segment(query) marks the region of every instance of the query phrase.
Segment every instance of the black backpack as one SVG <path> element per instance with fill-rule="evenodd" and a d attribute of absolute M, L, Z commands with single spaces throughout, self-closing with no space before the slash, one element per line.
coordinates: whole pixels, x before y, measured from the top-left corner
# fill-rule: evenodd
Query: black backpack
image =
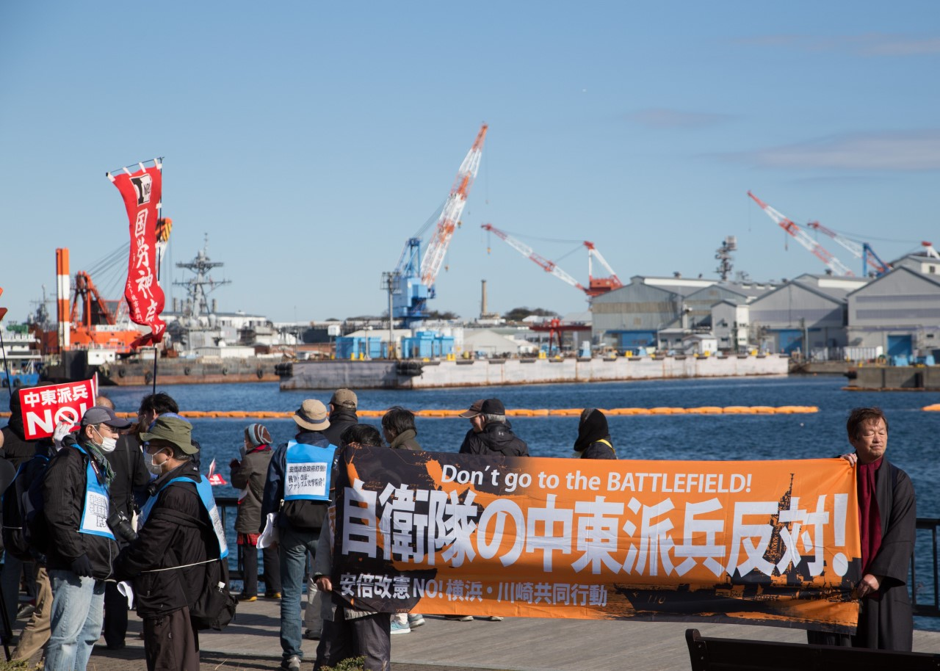
<path fill-rule="evenodd" d="M 45 554 L 51 545 L 49 532 L 45 517 L 42 493 L 42 484 L 46 470 L 50 460 L 48 456 L 37 453 L 34 457 L 20 466 L 13 481 L 3 494 L 2 505 L 3 526 L 2 531 L 3 546 L 13 556 L 23 561 L 33 561 L 37 555 Z"/>
<path fill-rule="evenodd" d="M 220 630 L 234 619 L 238 600 L 231 593 L 229 586 L 229 574 L 227 559 L 216 558 L 203 563 L 204 569 L 202 583 L 198 588 L 198 597 L 190 606 L 190 619 L 197 630 L 211 629 Z M 159 513 L 161 517 L 171 520 L 181 526 L 200 529 L 209 537 L 216 539 L 214 529 L 200 518 L 193 517 L 177 511 L 163 509 Z"/>

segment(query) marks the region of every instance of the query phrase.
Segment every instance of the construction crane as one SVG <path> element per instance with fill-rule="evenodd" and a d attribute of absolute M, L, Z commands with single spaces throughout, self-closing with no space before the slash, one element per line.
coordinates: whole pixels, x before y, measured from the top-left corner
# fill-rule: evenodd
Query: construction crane
<path fill-rule="evenodd" d="M 830 237 L 856 257 L 862 260 L 862 277 L 868 277 L 869 265 L 875 274 L 879 276 L 890 270 L 891 266 L 881 260 L 868 243 L 860 243 L 835 232 L 817 222 L 809 222 L 805 225 Z"/>
<path fill-rule="evenodd" d="M 606 293 L 614 289 L 622 287 L 621 281 L 593 243 L 589 241 L 581 242 L 588 250 L 589 283 L 587 289 L 572 276 L 561 268 L 554 262 L 543 257 L 526 244 L 490 224 L 484 224 L 480 227 L 497 236 L 526 257 L 541 267 L 546 271 L 570 285 L 584 292 L 587 296 L 592 297 Z M 610 274 L 608 277 L 595 278 L 593 274 L 592 259 L 596 258 Z"/>
<path fill-rule="evenodd" d="M 483 124 L 470 150 L 461 164 L 449 194 L 436 221 L 434 233 L 422 256 L 421 249 L 422 235 L 428 226 L 423 227 L 417 234 L 407 240 L 395 270 L 384 274 L 383 285 L 392 294 L 392 317 L 404 319 L 404 326 L 408 328 L 427 317 L 427 300 L 436 296 L 434 285 L 443 264 L 446 253 L 465 206 L 471 188 L 479 169 L 483 146 L 488 126 Z"/>
<path fill-rule="evenodd" d="M 764 202 L 748 191 L 747 195 L 753 199 L 765 212 L 775 222 L 809 251 L 822 261 L 835 275 L 854 276 L 850 269 L 813 239 L 795 223 L 784 215 Z"/>

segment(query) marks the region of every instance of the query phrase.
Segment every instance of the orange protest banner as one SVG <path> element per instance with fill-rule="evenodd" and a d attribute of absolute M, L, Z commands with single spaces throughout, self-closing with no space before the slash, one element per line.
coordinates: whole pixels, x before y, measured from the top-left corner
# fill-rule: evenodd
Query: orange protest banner
<path fill-rule="evenodd" d="M 854 468 L 842 460 L 723 462 L 603 461 L 539 458 L 501 458 L 360 447 L 341 451 L 337 477 L 333 582 L 335 594 L 354 607 L 385 612 L 410 611 L 446 614 L 734 622 L 854 632 L 858 607 L 850 593 L 861 575 Z"/>

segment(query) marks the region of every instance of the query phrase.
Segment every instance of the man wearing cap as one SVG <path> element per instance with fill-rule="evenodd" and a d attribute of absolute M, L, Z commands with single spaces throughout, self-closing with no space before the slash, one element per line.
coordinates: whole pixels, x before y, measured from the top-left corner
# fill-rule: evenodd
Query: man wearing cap
<path fill-rule="evenodd" d="M 335 448 L 324 433 L 330 426 L 327 410 L 322 402 L 308 398 L 292 416 L 299 429 L 294 439 L 278 448 L 270 462 L 262 503 L 262 520 L 266 520 L 269 513 L 277 513 L 277 527 L 279 539 L 282 594 L 280 613 L 280 641 L 282 649 L 282 669 L 299 671 L 302 657 L 300 603 L 307 553 L 315 553 L 321 527 L 325 522 L 330 492 L 323 486 L 332 466 Z M 319 613 L 321 604 L 314 602 L 311 606 Z"/>
<path fill-rule="evenodd" d="M 329 403 L 329 427 L 321 432 L 329 439 L 330 444 L 338 446 L 343 433 L 348 427 L 358 424 L 357 407 L 358 400 L 356 393 L 347 388 L 342 388 L 335 391 Z"/>
<path fill-rule="evenodd" d="M 527 444 L 513 433 L 510 425 L 506 420 L 505 408 L 500 400 L 495 398 L 482 401 L 478 410 L 475 409 L 476 403 L 460 416 L 470 418 L 473 428 L 466 436 L 459 450 L 460 454 L 475 454 L 496 456 L 517 457 L 529 456 Z"/>
<path fill-rule="evenodd" d="M 42 485 L 44 512 L 50 537 L 50 549 L 47 555 L 47 566 L 53 593 L 53 600 L 50 618 L 50 638 L 46 648 L 45 668 L 51 671 L 85 669 L 93 647 L 100 635 L 102 626 L 105 579 L 112 577 L 112 563 L 117 554 L 115 537 L 109 525 L 109 486 L 114 474 L 104 454 L 114 451 L 120 430 L 128 427 L 131 422 L 117 418 L 110 408 L 96 406 L 87 410 L 81 421 L 78 442 L 67 440 L 48 466 Z"/>
<path fill-rule="evenodd" d="M 138 615 L 142 618 L 146 660 L 148 671 L 162 670 L 199 671 L 198 635 L 190 619 L 190 606 L 197 601 L 206 578 L 208 560 L 227 556 L 224 533 L 208 481 L 202 477 L 193 459 L 198 450 L 192 441 L 190 424 L 180 416 L 160 415 L 140 437 L 144 444 L 144 461 L 148 470 L 157 477 L 147 486 L 149 497 L 141 509 L 141 526 L 137 537 L 121 553 L 115 565 L 115 573 L 120 580 L 133 580 Z M 227 582 L 227 572 L 223 563 L 223 576 Z"/>

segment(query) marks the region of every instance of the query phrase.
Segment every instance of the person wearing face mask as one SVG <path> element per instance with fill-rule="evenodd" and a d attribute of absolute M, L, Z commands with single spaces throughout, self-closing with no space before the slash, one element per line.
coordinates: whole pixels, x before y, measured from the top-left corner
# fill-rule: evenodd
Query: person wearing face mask
<path fill-rule="evenodd" d="M 122 551 L 115 564 L 117 579 L 133 580 L 138 614 L 142 619 L 147 670 L 198 671 L 200 667 L 198 633 L 190 617 L 190 608 L 198 598 L 207 576 L 207 562 L 227 555 L 224 534 L 208 480 L 201 475 L 193 459 L 197 451 L 191 439 L 191 425 L 182 417 L 166 414 L 158 417 L 149 429 L 141 434 L 144 445 L 144 461 L 149 471 L 158 477 L 148 486 L 149 497 L 141 509 L 138 536 Z M 223 561 L 223 581 L 227 583 L 228 574 Z"/>
<path fill-rule="evenodd" d="M 111 409 L 103 407 L 92 407 L 82 416 L 78 441 L 67 439 L 47 467 L 42 486 L 44 510 L 51 541 L 46 563 L 54 597 L 50 617 L 50 638 L 47 645 L 45 667 L 50 671 L 85 670 L 93 647 L 102 630 L 105 579 L 112 577 L 112 564 L 117 555 L 117 546 L 114 534 L 109 526 L 109 489 L 114 473 L 105 455 L 115 449 L 119 430 L 131 426 L 129 421 L 117 418 Z"/>
<path fill-rule="evenodd" d="M 233 459 L 230 463 L 231 485 L 240 490 L 235 527 L 237 542 L 243 553 L 244 588 L 238 600 L 248 602 L 257 601 L 258 581 L 258 565 L 257 546 L 259 535 L 258 530 L 261 525 L 261 502 L 268 470 L 273 453 L 271 447 L 272 440 L 268 429 L 261 424 L 255 423 L 246 427 L 240 452 L 241 460 Z M 263 549 L 266 592 L 268 596 L 273 597 L 281 592 L 278 551 L 274 546 Z"/>
<path fill-rule="evenodd" d="M 144 464 L 139 442 L 136 435 L 122 431 L 117 441 L 116 448 L 104 455 L 115 473 L 109 488 L 109 502 L 112 515 L 119 510 L 130 522 L 135 516 L 137 507 L 135 498 L 144 496 L 144 491 L 151 479 Z M 126 597 L 121 594 L 115 582 L 107 582 L 105 593 L 105 611 L 103 635 L 108 649 L 115 650 L 124 648 L 128 619 L 128 603 Z M 95 405 L 115 410 L 111 400 L 98 394 Z M 119 533 L 116 539 L 120 549 L 128 543 Z"/>

